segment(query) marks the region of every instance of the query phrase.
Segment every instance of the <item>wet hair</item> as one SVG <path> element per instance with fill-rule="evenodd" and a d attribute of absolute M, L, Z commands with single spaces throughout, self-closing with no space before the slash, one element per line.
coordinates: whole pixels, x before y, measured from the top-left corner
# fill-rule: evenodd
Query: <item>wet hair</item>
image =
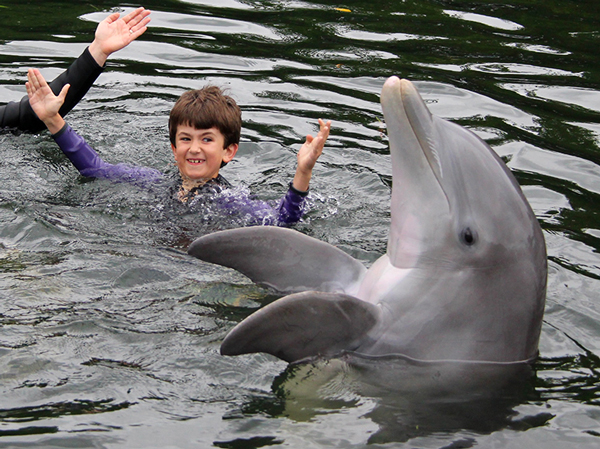
<path fill-rule="evenodd" d="M 199 129 L 208 129 L 215 127 L 224 135 L 224 149 L 230 145 L 239 143 L 241 131 L 241 111 L 234 99 L 227 95 L 218 87 L 209 85 L 200 89 L 188 91 L 182 94 L 175 104 L 170 113 L 169 122 L 169 135 L 171 143 L 175 146 L 177 129 L 179 125 L 187 125 Z"/>

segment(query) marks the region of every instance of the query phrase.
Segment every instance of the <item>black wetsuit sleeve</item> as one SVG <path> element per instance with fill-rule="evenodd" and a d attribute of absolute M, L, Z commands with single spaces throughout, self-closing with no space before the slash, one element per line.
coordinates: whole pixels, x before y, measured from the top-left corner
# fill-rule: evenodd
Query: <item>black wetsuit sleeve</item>
<path fill-rule="evenodd" d="M 70 84 L 71 86 L 67 95 L 65 102 L 59 112 L 64 117 L 84 96 L 97 78 L 103 72 L 103 67 L 99 66 L 86 48 L 80 57 L 72 63 L 70 67 L 49 84 L 53 92 L 58 95 L 64 85 Z M 15 129 L 31 132 L 37 132 L 45 129 L 45 125 L 37 117 L 31 107 L 27 95 L 18 102 L 12 102 L 0 107 L 0 129 L 4 128 Z"/>

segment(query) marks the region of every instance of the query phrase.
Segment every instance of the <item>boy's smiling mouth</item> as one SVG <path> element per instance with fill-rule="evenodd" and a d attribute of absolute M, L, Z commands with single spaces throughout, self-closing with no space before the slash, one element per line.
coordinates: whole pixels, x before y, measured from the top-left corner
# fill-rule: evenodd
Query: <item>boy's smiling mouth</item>
<path fill-rule="evenodd" d="M 199 165 L 204 163 L 206 161 L 203 159 L 187 159 L 188 163 L 189 163 L 193 165 Z"/>

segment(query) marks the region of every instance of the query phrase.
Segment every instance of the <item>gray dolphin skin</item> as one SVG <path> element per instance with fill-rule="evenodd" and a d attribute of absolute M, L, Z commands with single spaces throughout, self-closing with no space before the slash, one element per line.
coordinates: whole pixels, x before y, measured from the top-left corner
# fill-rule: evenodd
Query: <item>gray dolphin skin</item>
<path fill-rule="evenodd" d="M 290 294 L 260 309 L 233 328 L 222 343 L 221 353 L 225 355 L 265 352 L 290 362 L 317 356 L 331 357 L 348 352 L 366 357 L 397 356 L 424 363 L 457 362 L 506 365 L 527 363 L 536 358 L 545 302 L 547 267 L 546 249 L 542 231 L 516 180 L 503 162 L 486 143 L 465 128 L 432 115 L 411 82 L 391 76 L 384 84 L 381 97 L 392 159 L 391 225 L 386 253 L 368 269 L 339 249 L 293 230 L 274 227 L 255 227 L 223 231 L 201 237 L 190 245 L 187 253 L 202 260 L 234 268 L 255 282 Z"/>

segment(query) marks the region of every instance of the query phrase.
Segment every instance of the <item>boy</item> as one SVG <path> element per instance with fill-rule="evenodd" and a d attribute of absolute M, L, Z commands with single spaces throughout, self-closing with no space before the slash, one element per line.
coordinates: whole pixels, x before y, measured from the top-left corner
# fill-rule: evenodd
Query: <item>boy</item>
<path fill-rule="evenodd" d="M 123 48 L 145 32 L 150 21 L 150 12 L 141 7 L 120 19 L 120 13 L 114 13 L 99 23 L 95 33 L 95 39 L 76 61 L 63 73 L 56 78 L 50 85 L 53 91 L 57 94 L 66 83 L 71 85 L 69 92 L 60 111 L 61 115 L 65 116 L 83 97 L 103 70 L 109 55 Z M 19 102 L 11 102 L 0 107 L 0 130 L 14 130 L 36 132 L 43 130 L 44 126 L 30 107 L 27 95 Z"/>
<path fill-rule="evenodd" d="M 221 167 L 231 161 L 238 150 L 241 128 L 241 110 L 232 98 L 223 94 L 219 88 L 211 86 L 198 90 L 184 93 L 172 109 L 169 120 L 169 130 L 172 150 L 181 176 L 178 198 L 184 202 L 203 191 L 220 192 L 222 188 L 230 186 L 219 173 Z M 145 167 L 134 167 L 107 163 L 77 134 L 66 123 L 59 112 L 70 88 L 66 84 L 56 97 L 37 69 L 29 69 L 26 86 L 31 107 L 53 136 L 61 149 L 82 175 L 146 184 L 155 182 L 163 178 L 163 174 L 157 170 Z M 316 138 L 308 135 L 297 156 L 298 162 L 296 173 L 287 193 L 276 210 L 270 212 L 267 203 L 246 198 L 242 201 L 236 201 L 234 205 L 227 201 L 220 204 L 226 209 L 236 208 L 256 218 L 255 223 L 289 225 L 298 221 L 303 214 L 304 198 L 307 194 L 313 168 L 322 151 L 330 130 L 330 123 L 319 120 L 320 130 Z M 269 212 L 276 216 L 275 222 L 269 219 Z"/>

